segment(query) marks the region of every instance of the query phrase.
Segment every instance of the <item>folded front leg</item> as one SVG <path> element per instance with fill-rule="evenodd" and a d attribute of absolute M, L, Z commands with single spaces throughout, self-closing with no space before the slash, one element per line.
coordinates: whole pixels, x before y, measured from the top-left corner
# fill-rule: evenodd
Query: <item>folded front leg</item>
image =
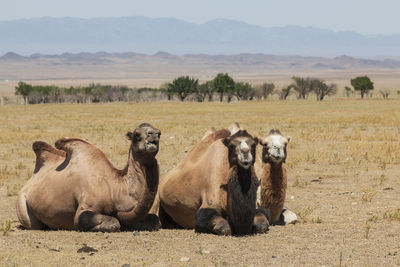
<path fill-rule="evenodd" d="M 221 216 L 216 209 L 210 208 L 201 208 L 196 212 L 195 217 L 195 231 L 203 233 L 213 233 L 219 235 L 231 235 L 232 231 L 228 221 Z"/>
<path fill-rule="evenodd" d="M 75 220 L 75 224 L 78 229 L 85 231 L 90 231 L 111 232 L 116 232 L 120 230 L 120 224 L 118 220 L 114 217 L 87 210 L 83 210 L 77 214 L 76 213 Z"/>

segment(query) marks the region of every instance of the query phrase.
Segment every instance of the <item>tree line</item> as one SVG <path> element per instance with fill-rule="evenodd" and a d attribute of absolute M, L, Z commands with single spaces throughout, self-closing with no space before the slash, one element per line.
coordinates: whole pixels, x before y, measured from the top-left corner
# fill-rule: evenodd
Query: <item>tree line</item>
<path fill-rule="evenodd" d="M 80 87 L 75 87 L 71 86 L 66 88 L 53 85 L 32 85 L 21 81 L 15 88 L 15 94 L 24 97 L 24 104 L 51 103 L 62 103 L 66 102 L 79 103 L 89 103 L 122 101 L 126 102 L 131 101 L 141 102 L 146 101 L 172 100 L 177 99 L 181 101 L 195 101 L 199 102 L 210 101 L 230 102 L 234 100 L 238 101 L 247 100 L 260 100 L 267 99 L 276 93 L 281 100 L 286 100 L 290 95 L 294 95 L 299 99 L 307 99 L 313 93 L 318 101 L 322 101 L 326 96 L 330 96 L 337 93 L 337 84 L 328 84 L 323 80 L 316 78 L 293 76 L 291 85 L 281 88 L 276 88 L 275 83 L 265 83 L 255 86 L 246 82 L 235 82 L 233 78 L 226 73 L 218 73 L 214 79 L 201 83 L 195 78 L 187 76 L 182 76 L 175 78 L 172 82 L 163 84 L 160 88 L 130 88 L 126 86 L 120 86 L 104 85 L 92 83 L 88 86 Z M 362 98 L 368 91 L 373 89 L 373 84 L 367 76 L 363 76 L 350 80 L 354 90 L 360 90 Z"/>

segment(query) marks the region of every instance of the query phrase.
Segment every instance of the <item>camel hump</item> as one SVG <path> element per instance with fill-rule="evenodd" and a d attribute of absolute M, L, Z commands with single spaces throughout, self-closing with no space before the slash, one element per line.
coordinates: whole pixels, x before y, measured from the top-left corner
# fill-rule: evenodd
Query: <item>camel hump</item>
<path fill-rule="evenodd" d="M 35 153 L 49 152 L 55 154 L 55 155 L 64 156 L 65 154 L 64 152 L 59 150 L 55 148 L 49 144 L 45 142 L 41 141 L 37 141 L 32 144 L 32 148 Z"/>
<path fill-rule="evenodd" d="M 88 142 L 82 139 L 78 138 L 72 138 L 64 137 L 60 139 L 58 139 L 55 143 L 55 147 L 58 149 L 66 151 L 72 149 L 73 146 L 77 144 L 89 144 Z"/>
<path fill-rule="evenodd" d="M 241 130 L 243 130 L 243 129 L 239 124 L 238 122 L 235 122 L 231 124 L 228 128 L 231 134 L 232 135 L 233 135 Z"/>
<path fill-rule="evenodd" d="M 213 127 L 211 127 L 203 136 L 201 139 L 202 140 L 206 139 L 207 137 L 216 132 L 216 129 Z"/>
<path fill-rule="evenodd" d="M 53 161 L 51 162 L 58 161 L 64 158 L 66 153 L 63 151 L 55 148 L 49 144 L 45 142 L 41 141 L 37 141 L 32 144 L 32 148 L 36 155 L 36 161 L 34 173 L 36 173 L 47 163 L 45 162 Z"/>

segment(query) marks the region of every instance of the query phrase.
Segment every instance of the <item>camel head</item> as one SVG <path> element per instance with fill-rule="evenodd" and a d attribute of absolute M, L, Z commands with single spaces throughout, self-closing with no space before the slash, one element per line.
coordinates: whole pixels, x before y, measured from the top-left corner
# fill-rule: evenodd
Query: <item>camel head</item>
<path fill-rule="evenodd" d="M 272 129 L 266 137 L 262 140 L 260 140 L 260 144 L 263 146 L 262 153 L 262 161 L 271 163 L 278 164 L 282 162 L 285 162 L 287 154 L 286 149 L 288 144 L 290 140 L 290 137 L 284 137 L 278 129 Z"/>
<path fill-rule="evenodd" d="M 228 154 L 230 165 L 236 165 L 241 168 L 246 170 L 250 168 L 254 164 L 255 160 L 256 147 L 258 143 L 258 139 L 248 134 L 246 130 L 240 130 L 232 135 L 223 139 L 223 143 L 228 149 Z"/>
<path fill-rule="evenodd" d="M 132 141 L 131 148 L 134 153 L 149 154 L 147 155 L 155 156 L 158 152 L 159 146 L 159 142 L 161 131 L 151 125 L 147 123 L 143 123 L 137 127 L 133 132 L 128 132 L 127 135 L 128 139 Z"/>

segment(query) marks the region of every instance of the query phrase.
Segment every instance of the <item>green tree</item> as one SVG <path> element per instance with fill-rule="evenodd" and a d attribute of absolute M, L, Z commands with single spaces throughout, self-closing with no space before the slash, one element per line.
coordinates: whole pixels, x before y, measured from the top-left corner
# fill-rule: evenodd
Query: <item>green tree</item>
<path fill-rule="evenodd" d="M 236 82 L 235 85 L 234 95 L 236 96 L 238 100 L 247 100 L 253 98 L 254 96 L 255 91 L 253 87 L 248 83 L 240 82 Z"/>
<path fill-rule="evenodd" d="M 361 98 L 364 98 L 365 95 L 368 94 L 369 91 L 374 89 L 373 83 L 368 76 L 359 76 L 350 80 L 352 87 L 353 85 L 354 90 L 359 91 L 360 91 L 361 95 Z"/>
<path fill-rule="evenodd" d="M 309 78 L 305 78 L 296 76 L 293 76 L 292 79 L 294 81 L 291 85 L 291 86 L 297 93 L 298 99 L 306 99 L 306 98 L 311 90 L 311 83 Z"/>
<path fill-rule="evenodd" d="M 25 83 L 21 81 L 20 81 L 16 87 L 15 88 L 15 94 L 23 96 L 25 105 L 29 103 L 29 96 L 30 94 L 33 90 L 33 86 L 29 84 Z"/>
<path fill-rule="evenodd" d="M 220 97 L 220 102 L 224 101 L 223 100 L 224 94 L 228 94 L 228 96 L 234 92 L 235 88 L 235 83 L 233 79 L 226 73 L 225 74 L 221 73 L 219 73 L 213 80 L 213 85 L 215 92 L 219 93 Z M 228 102 L 230 101 L 230 97 L 228 97 Z"/>
<path fill-rule="evenodd" d="M 335 84 L 331 84 L 329 85 L 327 84 L 323 81 L 319 79 L 311 79 L 311 77 L 309 81 L 310 87 L 310 89 L 316 94 L 317 100 L 322 101 L 326 95 L 327 96 L 336 94 L 337 90 L 337 85 Z"/>
<path fill-rule="evenodd" d="M 345 93 L 347 97 L 350 97 L 351 92 L 352 94 L 352 90 L 349 86 L 345 86 L 344 90 L 345 88 Z"/>
<path fill-rule="evenodd" d="M 275 88 L 275 87 L 274 83 L 264 83 L 261 85 L 261 89 L 262 95 L 264 100 L 268 98 L 268 96 L 272 94 Z"/>
<path fill-rule="evenodd" d="M 199 102 L 204 102 L 207 97 L 208 97 L 208 101 L 212 101 L 213 93 L 214 90 L 213 83 L 212 81 L 207 81 L 207 82 L 200 84 L 198 88 L 197 94 L 197 98 Z"/>
<path fill-rule="evenodd" d="M 193 93 L 196 93 L 198 88 L 198 79 L 191 78 L 188 76 L 180 76 L 182 77 L 175 78 L 172 83 L 168 83 L 168 90 L 172 93 L 178 95 L 179 99 L 182 101 L 184 101 L 186 97 Z"/>
<path fill-rule="evenodd" d="M 291 93 L 292 85 L 290 85 L 288 86 L 280 89 L 282 90 L 278 91 L 277 91 L 280 100 L 286 100 L 290 93 Z"/>

